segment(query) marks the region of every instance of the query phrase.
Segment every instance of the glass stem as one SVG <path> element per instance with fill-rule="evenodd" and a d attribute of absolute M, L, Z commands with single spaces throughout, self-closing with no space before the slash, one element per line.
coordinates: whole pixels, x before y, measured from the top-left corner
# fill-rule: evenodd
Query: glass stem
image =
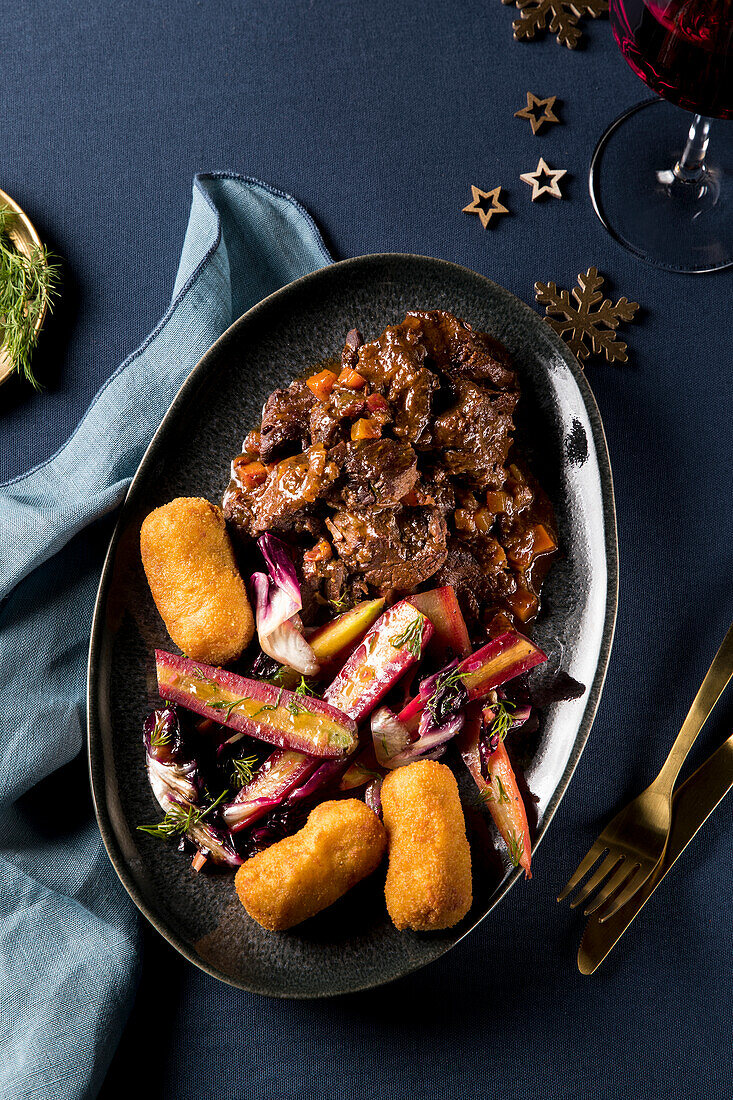
<path fill-rule="evenodd" d="M 674 175 L 679 182 L 686 183 L 691 183 L 700 181 L 706 173 L 705 158 L 707 151 L 709 139 L 710 120 L 696 113 L 691 124 L 684 152 L 674 167 Z"/>

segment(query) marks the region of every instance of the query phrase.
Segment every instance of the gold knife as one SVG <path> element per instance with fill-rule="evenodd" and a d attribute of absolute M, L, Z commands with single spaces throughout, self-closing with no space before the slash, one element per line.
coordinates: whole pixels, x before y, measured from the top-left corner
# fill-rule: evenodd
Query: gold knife
<path fill-rule="evenodd" d="M 721 747 L 675 792 L 672 803 L 672 827 L 664 857 L 650 878 L 623 908 L 602 924 L 595 915 L 590 918 L 582 938 L 578 955 L 578 967 L 581 973 L 588 975 L 594 972 L 616 944 L 701 827 L 733 785 L 733 733 Z"/>

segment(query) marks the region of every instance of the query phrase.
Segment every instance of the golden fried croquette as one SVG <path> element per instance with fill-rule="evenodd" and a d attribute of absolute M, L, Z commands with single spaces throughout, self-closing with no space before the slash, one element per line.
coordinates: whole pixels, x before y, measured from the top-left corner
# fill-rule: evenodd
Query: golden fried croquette
<path fill-rule="evenodd" d="M 383 782 L 381 793 L 384 823 L 388 832 L 389 863 L 385 887 L 386 904 L 390 916 L 396 928 L 426 931 L 453 927 L 468 911 L 472 902 L 471 858 L 456 780 L 449 768 L 435 761 L 419 761 L 390 772 Z"/>
<path fill-rule="evenodd" d="M 246 861 L 236 872 L 235 884 L 239 899 L 250 916 L 267 930 L 285 930 L 309 918 L 332 904 L 358 882 L 376 869 L 383 856 L 387 841 L 384 827 L 374 812 L 361 801 L 349 799 L 322 802 L 312 810 L 304 827 L 297 833 L 278 842 Z"/>
<path fill-rule="evenodd" d="M 253 638 L 254 622 L 244 583 L 238 571 L 222 511 L 202 498 L 180 497 L 149 513 L 143 523 L 140 534 L 140 546 L 142 561 L 154 600 L 171 638 L 188 657 L 213 665 L 223 665 L 239 656 Z"/>

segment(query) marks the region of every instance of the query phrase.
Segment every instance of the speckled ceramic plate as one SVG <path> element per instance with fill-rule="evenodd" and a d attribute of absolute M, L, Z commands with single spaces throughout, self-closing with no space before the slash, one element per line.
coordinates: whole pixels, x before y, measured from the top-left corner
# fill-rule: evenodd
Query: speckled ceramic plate
<path fill-rule="evenodd" d="M 318 997 L 375 987 L 427 964 L 452 947 L 495 907 L 519 875 L 475 851 L 474 904 L 468 916 L 454 929 L 432 935 L 396 932 L 385 913 L 381 870 L 324 913 L 287 933 L 267 933 L 248 917 L 235 896 L 231 875 L 196 875 L 176 848 L 135 831 L 136 824 L 158 819 L 143 764 L 140 722 L 156 695 L 153 649 L 171 646 L 148 591 L 138 556 L 139 527 L 147 512 L 178 495 L 201 495 L 218 502 L 228 481 L 229 465 L 247 430 L 259 420 L 262 403 L 274 386 L 285 385 L 308 366 L 339 354 L 346 331 L 355 326 L 370 339 L 411 309 L 445 308 L 499 337 L 513 353 L 523 387 L 524 427 L 533 440 L 534 466 L 557 509 L 563 555 L 548 577 L 535 636 L 551 657 L 544 671 L 561 667 L 588 687 L 581 699 L 551 705 L 543 714 L 541 733 L 526 771 L 526 781 L 537 802 L 535 852 L 571 777 L 591 727 L 604 679 L 614 629 L 617 587 L 617 548 L 611 472 L 600 417 L 587 381 L 564 344 L 529 306 L 484 277 L 450 263 L 411 255 L 375 255 L 344 261 L 302 278 L 266 299 L 234 323 L 202 359 L 179 392 L 144 457 L 124 504 L 103 572 L 93 626 L 89 676 L 89 741 L 92 784 L 101 832 L 115 868 L 140 910 L 184 956 L 216 977 L 253 992 L 286 997 Z M 525 904 L 533 904 L 531 886 L 525 890 Z"/>

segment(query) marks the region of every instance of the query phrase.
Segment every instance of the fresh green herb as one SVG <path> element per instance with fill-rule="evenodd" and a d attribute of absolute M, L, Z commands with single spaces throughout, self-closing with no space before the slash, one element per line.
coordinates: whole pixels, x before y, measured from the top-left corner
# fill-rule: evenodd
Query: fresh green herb
<path fill-rule="evenodd" d="M 266 678 L 268 682 L 279 687 L 283 686 L 283 681 L 285 674 L 290 670 L 285 666 L 280 666 L 272 675 Z"/>
<path fill-rule="evenodd" d="M 516 704 L 506 700 L 500 701 L 491 708 L 494 712 L 495 717 L 488 731 L 489 740 L 498 737 L 499 741 L 503 741 L 511 727 Z"/>
<path fill-rule="evenodd" d="M 492 776 L 492 782 L 496 782 L 498 789 L 498 803 L 499 805 L 510 802 L 510 798 L 505 788 L 499 775 Z"/>
<path fill-rule="evenodd" d="M 206 685 L 216 688 L 221 686 L 213 680 L 207 677 L 200 668 L 194 667 L 188 675 Z"/>
<path fill-rule="evenodd" d="M 330 599 L 327 601 L 337 612 L 342 612 L 348 609 L 349 605 L 349 598 L 346 593 L 342 593 L 339 597 Z"/>
<path fill-rule="evenodd" d="M 285 709 L 294 716 L 297 716 L 303 713 L 308 713 L 308 708 L 299 703 L 296 698 L 292 698 L 287 704 Z"/>
<path fill-rule="evenodd" d="M 170 734 L 170 729 L 159 714 L 156 720 L 154 728 L 152 732 L 150 742 L 152 747 L 156 748 L 163 747 L 169 744 L 171 739 Z"/>
<path fill-rule="evenodd" d="M 251 700 L 245 698 L 231 701 L 227 700 L 206 702 L 206 705 L 212 709 L 224 712 L 224 723 L 229 720 L 234 709 L 243 705 Z"/>
<path fill-rule="evenodd" d="M 284 690 L 282 687 L 274 704 L 265 704 L 250 716 L 252 718 L 256 718 L 260 713 L 274 711 L 279 707 Z"/>
<path fill-rule="evenodd" d="M 503 784 L 501 779 L 498 775 L 490 776 L 489 784 L 477 792 L 477 801 L 479 805 L 484 805 L 495 802 L 500 805 L 510 802 L 510 798 Z"/>
<path fill-rule="evenodd" d="M 41 389 L 31 367 L 31 359 L 37 343 L 37 326 L 45 310 L 51 310 L 59 292 L 60 270 L 45 247 L 35 247 L 29 257 L 17 249 L 11 235 L 11 228 L 15 214 L 2 207 L 0 216 L 0 341 L 15 371 L 22 373 L 27 381 L 36 389 Z"/>
<path fill-rule="evenodd" d="M 307 682 L 305 678 L 301 675 L 299 684 L 295 689 L 295 694 L 300 695 L 305 695 L 314 696 L 317 694 Z"/>
<path fill-rule="evenodd" d="M 524 841 L 522 837 L 515 833 L 509 833 L 507 839 L 507 845 L 511 861 L 514 867 L 518 867 L 521 863 L 524 852 Z"/>
<path fill-rule="evenodd" d="M 172 804 L 162 821 L 155 825 L 145 825 L 137 826 L 137 830 L 158 838 L 168 838 L 178 835 L 188 835 L 192 829 L 203 821 L 209 813 L 219 805 L 229 792 L 225 790 L 217 799 L 204 809 L 200 809 L 189 803 L 185 805 Z"/>
<path fill-rule="evenodd" d="M 419 613 L 404 629 L 400 634 L 389 638 L 390 644 L 397 649 L 407 649 L 416 659 L 420 657 L 422 648 L 422 639 L 425 621 L 425 617 Z"/>
<path fill-rule="evenodd" d="M 447 722 L 451 715 L 455 713 L 468 702 L 468 692 L 462 679 L 462 673 L 458 667 L 437 676 L 434 689 L 426 703 L 426 708 L 430 714 L 436 726 L 442 726 Z"/>
<path fill-rule="evenodd" d="M 233 759 L 232 762 L 233 771 L 230 779 L 232 787 L 239 789 L 249 784 L 252 780 L 255 769 L 257 765 L 258 759 L 256 754 L 248 757 Z"/>

